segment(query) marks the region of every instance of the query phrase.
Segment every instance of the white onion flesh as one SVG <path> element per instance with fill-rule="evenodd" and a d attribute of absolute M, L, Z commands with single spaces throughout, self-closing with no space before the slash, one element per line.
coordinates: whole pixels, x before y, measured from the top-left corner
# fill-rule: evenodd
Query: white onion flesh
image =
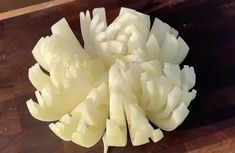
<path fill-rule="evenodd" d="M 171 131 L 178 127 L 185 119 L 189 113 L 188 107 L 192 101 L 196 96 L 197 91 L 193 88 L 196 82 L 196 76 L 194 68 L 186 65 L 181 70 L 179 65 L 183 62 L 189 52 L 189 48 L 185 41 L 179 36 L 179 32 L 156 17 L 151 27 L 150 16 L 128 8 L 121 8 L 119 15 L 110 25 L 107 25 L 105 8 L 95 8 L 92 12 L 92 14 L 88 11 L 80 13 L 80 21 L 82 37 L 85 45 L 82 47 L 69 26 L 65 18 L 62 19 L 51 27 L 52 35 L 41 38 L 37 43 L 32 51 L 32 53 L 37 63 L 30 68 L 28 74 L 29 80 L 36 89 L 35 94 L 37 101 L 30 99 L 26 103 L 30 113 L 36 119 L 47 122 L 56 121 L 48 126 L 57 136 L 66 141 L 71 141 L 81 146 L 88 148 L 94 146 L 102 137 L 104 145 L 104 152 L 106 153 L 109 146 L 114 146 L 121 147 L 127 144 L 127 134 L 129 129 L 131 143 L 135 146 L 143 145 L 147 143 L 151 140 L 156 143 L 163 138 L 163 132 L 160 130 Z M 153 127 L 150 122 L 154 124 L 157 128 Z M 43 69 L 49 73 L 44 72 Z"/>

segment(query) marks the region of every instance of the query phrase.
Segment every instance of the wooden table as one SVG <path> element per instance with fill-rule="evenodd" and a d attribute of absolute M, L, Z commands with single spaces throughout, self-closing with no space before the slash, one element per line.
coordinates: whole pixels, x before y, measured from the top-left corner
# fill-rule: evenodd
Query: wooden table
<path fill-rule="evenodd" d="M 33 96 L 34 89 L 28 80 L 27 73 L 29 67 L 35 63 L 31 53 L 32 48 L 40 37 L 50 34 L 50 26 L 61 18 L 65 16 L 78 38 L 81 39 L 79 20 L 79 12 L 96 7 L 105 6 L 109 22 L 113 20 L 117 14 L 121 6 L 125 6 L 133 8 L 151 15 L 152 19 L 156 16 L 179 30 L 180 34 L 186 41 L 191 49 L 185 63 L 194 66 L 197 74 L 197 80 L 196 89 L 199 91 L 197 97 L 190 106 L 190 114 L 183 124 L 176 130 L 172 132 L 164 132 L 165 138 L 158 143 L 152 143 L 139 147 L 133 147 L 129 144 L 123 148 L 111 148 L 109 152 L 116 153 L 171 153 L 194 152 L 235 153 L 235 1 L 229 0 L 184 0 L 180 1 L 174 0 L 159 0 L 147 1 L 141 0 L 137 2 L 133 0 L 102 0 L 98 1 L 86 0 L 80 0 L 44 9 L 34 10 L 30 13 L 20 16 L 14 17 L 0 21 L 0 153 L 7 153 L 98 153 L 102 152 L 102 143 L 99 143 L 90 149 L 85 149 L 70 142 L 65 142 L 56 137 L 49 129 L 47 124 L 32 118 L 27 109 L 24 102 Z"/>

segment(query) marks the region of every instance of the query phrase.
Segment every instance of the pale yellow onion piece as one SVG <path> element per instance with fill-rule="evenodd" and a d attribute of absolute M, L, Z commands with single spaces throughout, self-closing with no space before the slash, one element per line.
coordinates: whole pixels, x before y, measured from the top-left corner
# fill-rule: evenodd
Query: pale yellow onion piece
<path fill-rule="evenodd" d="M 43 121 L 47 122 L 52 121 L 58 120 L 61 116 L 61 114 L 57 112 L 56 108 L 55 110 L 54 110 L 42 108 L 40 105 L 31 99 L 26 102 L 26 103 L 29 111 L 32 116 L 37 119 Z"/>
<path fill-rule="evenodd" d="M 86 101 L 85 101 L 78 105 L 77 110 L 74 110 L 71 114 L 73 115 L 78 114 L 82 115 L 77 128 L 72 135 L 72 141 L 75 143 L 85 147 L 90 147 L 96 144 L 100 139 L 105 129 L 105 122 L 108 116 L 108 109 L 107 100 L 109 99 L 103 99 L 108 96 L 106 95 L 103 96 L 105 97 L 101 98 L 93 98 L 87 97 Z M 102 83 L 97 89 L 97 96 L 95 97 L 98 97 L 100 93 L 98 92 L 104 92 L 103 94 L 107 94 L 106 89 Z M 106 102 L 100 102 L 100 100 L 106 100 Z M 101 104 L 104 103 L 105 105 Z M 93 92 L 95 91 L 90 91 Z"/>
<path fill-rule="evenodd" d="M 151 34 L 148 39 L 146 43 L 146 48 L 147 56 L 149 60 L 155 59 L 159 59 L 160 53 L 160 48 L 158 42 L 156 38 L 153 34 Z"/>
<path fill-rule="evenodd" d="M 178 52 L 179 48 L 179 43 L 176 37 L 173 35 L 167 32 L 161 48 L 160 55 L 160 59 L 162 63 L 169 62 L 167 63 L 179 64 L 181 63 L 177 63 L 177 61 L 176 60 L 178 55 L 176 55 L 180 53 Z"/>
<path fill-rule="evenodd" d="M 193 89 L 191 92 L 188 92 L 186 97 L 184 101 L 183 101 L 186 107 L 188 107 L 189 106 L 191 102 L 196 96 L 197 91 Z"/>
<path fill-rule="evenodd" d="M 146 54 L 143 49 L 139 48 L 138 48 L 134 50 L 133 49 L 132 53 L 122 57 L 121 59 L 126 62 L 134 64 L 135 63 L 141 63 L 147 60 Z"/>
<path fill-rule="evenodd" d="M 123 105 L 125 98 L 122 92 L 122 83 L 124 80 L 120 69 L 117 64 L 115 64 L 110 68 L 109 73 L 109 83 L 110 99 L 109 108 L 110 120 L 107 120 L 106 125 L 106 130 L 107 144 L 110 146 L 125 146 L 127 142 L 127 135 L 126 122 Z M 115 133 L 117 133 L 118 131 L 118 135 L 119 136 L 115 138 L 113 134 L 116 136 L 117 136 Z"/>
<path fill-rule="evenodd" d="M 39 50 L 42 57 L 45 62 L 46 62 L 47 66 L 47 71 L 50 72 L 51 61 L 56 58 L 65 59 L 67 58 L 78 57 L 79 53 L 79 48 L 78 48 L 74 45 L 67 39 L 66 38 L 56 34 L 52 34 L 45 42 L 45 44 L 43 44 L 41 49 Z M 39 63 L 40 65 L 40 62 Z"/>
<path fill-rule="evenodd" d="M 124 96 L 124 100 L 122 101 L 124 105 L 124 108 L 128 125 L 129 131 L 131 138 L 132 144 L 135 146 L 142 145 L 149 142 L 149 138 L 152 136 L 152 132 L 153 128 L 148 121 L 148 120 L 145 116 L 144 111 L 139 107 L 137 98 L 131 89 L 126 81 L 127 80 L 123 80 L 123 83 L 120 89 L 122 91 L 118 94 L 120 94 Z M 122 68 L 121 67 L 122 74 L 124 73 Z"/>
<path fill-rule="evenodd" d="M 138 48 L 146 49 L 145 48 L 146 44 L 146 40 L 144 40 L 142 34 L 139 32 L 134 24 L 130 24 L 120 30 L 119 33 L 119 34 L 123 34 L 127 36 L 128 38 L 127 47 L 128 45 L 128 53 L 130 53 L 134 50 Z"/>
<path fill-rule="evenodd" d="M 89 29 L 91 35 L 95 30 L 95 29 L 99 24 L 100 18 L 98 14 L 94 16 L 93 16 L 91 21 Z M 94 42 L 93 41 L 93 43 L 94 43 Z"/>
<path fill-rule="evenodd" d="M 89 11 L 87 11 L 86 14 L 84 12 L 80 12 L 80 19 L 81 31 L 83 39 L 84 43 L 85 41 L 84 46 L 86 46 L 88 42 L 89 45 L 91 45 L 90 42 L 90 38 L 91 40 L 89 30 L 91 19 Z"/>
<path fill-rule="evenodd" d="M 116 39 L 118 41 L 124 43 L 122 44 L 127 44 L 128 40 L 128 37 L 127 36 L 123 34 L 119 34 Z"/>
<path fill-rule="evenodd" d="M 107 84 L 103 82 L 103 83 L 100 84 L 97 88 L 93 88 L 89 93 L 87 96 L 87 99 L 91 98 L 94 102 L 95 100 L 95 104 L 97 108 L 100 108 L 107 107 L 109 104 L 107 99 L 109 99 L 109 93 L 108 89 Z"/>
<path fill-rule="evenodd" d="M 144 110 L 145 109 L 146 109 L 148 105 L 149 101 L 149 97 L 147 89 L 147 81 L 152 80 L 154 77 L 154 75 L 151 75 L 151 74 L 147 72 L 143 72 L 143 74 L 142 72 L 140 78 L 141 88 L 142 90 L 140 103 Z"/>
<path fill-rule="evenodd" d="M 177 38 L 176 39 L 177 35 L 175 35 L 169 32 L 167 32 L 163 43 L 161 52 L 163 60 L 162 58 L 163 63 L 164 62 L 169 62 L 174 64 L 178 64 L 182 63 L 186 56 L 187 56 L 189 49 L 188 45 L 185 42 L 180 36 Z"/>
<path fill-rule="evenodd" d="M 109 40 L 114 40 L 117 36 L 118 32 L 121 28 L 121 27 L 120 23 L 116 23 L 114 22 L 112 23 L 108 26 L 106 32 L 105 30 L 106 37 L 107 42 Z"/>
<path fill-rule="evenodd" d="M 180 87 L 182 86 L 181 82 L 182 84 L 181 79 L 181 74 L 179 65 L 177 65 L 169 63 L 165 63 L 163 69 L 163 71 L 165 75 L 168 79 L 170 81 L 176 85 L 176 86 Z"/>
<path fill-rule="evenodd" d="M 150 19 L 149 15 L 144 14 L 136 11 L 132 9 L 127 8 L 123 8 L 123 6 L 120 10 L 119 17 L 122 16 L 120 17 L 126 16 L 126 18 L 124 18 L 124 23 L 127 23 L 122 26 L 126 26 L 124 25 L 131 23 L 135 25 L 137 27 L 138 31 L 140 31 L 142 33 L 144 40 L 148 40 L 147 39 L 149 33 L 150 27 Z M 134 17 L 131 17 L 132 16 Z"/>
<path fill-rule="evenodd" d="M 151 138 L 153 141 L 155 143 L 159 141 L 164 137 L 163 133 L 160 129 L 156 129 L 152 131 L 152 137 Z"/>
<path fill-rule="evenodd" d="M 154 76 L 158 76 L 162 75 L 162 67 L 161 63 L 157 60 L 149 60 L 149 61 L 141 63 L 140 66 L 140 68 L 147 72 L 156 75 Z"/>
<path fill-rule="evenodd" d="M 181 64 L 186 57 L 189 51 L 189 47 L 183 39 L 179 36 L 177 40 L 178 40 L 179 43 L 177 56 L 175 57 L 178 57 L 174 59 L 174 63 Z"/>
<path fill-rule="evenodd" d="M 43 121 L 45 120 L 48 121 L 52 121 L 60 119 L 64 114 L 68 113 L 78 104 L 83 100 L 83 96 L 85 99 L 85 95 L 82 93 L 77 92 L 77 90 L 71 91 L 72 92 L 66 91 L 68 92 L 64 91 L 63 94 L 59 93 L 58 91 L 56 92 L 54 88 L 53 90 L 53 86 L 47 85 L 42 89 L 40 99 L 38 99 L 38 101 L 42 101 L 41 103 L 45 104 L 41 106 L 39 105 L 33 109 L 37 109 L 37 111 L 39 115 L 37 115 L 36 118 Z M 50 113 L 55 111 L 56 116 L 52 113 Z M 40 115 L 41 114 L 47 114 L 45 115 Z M 36 102 L 35 106 L 37 104 Z"/>
<path fill-rule="evenodd" d="M 49 67 L 47 62 L 45 60 L 41 52 L 41 49 L 43 49 L 45 45 L 46 41 L 48 41 L 48 39 L 49 37 L 44 38 L 43 36 L 41 39 L 40 37 L 40 39 L 35 46 L 32 51 L 32 53 L 35 59 L 45 70 L 49 71 Z"/>
<path fill-rule="evenodd" d="M 79 120 L 81 118 L 74 117 L 76 116 L 71 116 L 67 114 L 65 114 L 60 120 L 59 122 L 49 124 L 49 127 L 57 136 L 66 141 L 71 141 L 72 133 L 76 130 L 77 124 L 78 126 Z M 66 120 L 64 119 L 67 118 L 67 121 L 66 122 L 62 120 Z"/>
<path fill-rule="evenodd" d="M 86 14 L 86 16 L 82 11 L 80 14 L 80 21 L 82 34 L 84 42 L 84 47 L 86 51 L 91 55 L 89 56 L 95 57 L 98 55 L 97 52 L 97 48 L 99 48 L 99 43 L 105 40 L 105 37 L 102 37 L 105 35 L 99 35 L 100 33 L 104 33 L 107 27 L 106 18 L 104 8 L 97 8 L 93 10 L 93 18 L 91 19 L 90 13 L 87 9 Z"/>
<path fill-rule="evenodd" d="M 65 56 L 71 56 L 71 54 L 74 56 L 80 52 L 82 51 L 82 49 L 80 45 L 66 21 L 67 20 L 63 19 L 53 25 L 52 28 L 52 34 L 50 37 L 46 37 L 42 43 L 38 47 L 36 44 L 36 48 L 32 49 L 34 50 L 32 51 L 35 58 L 44 69 L 48 71 L 50 70 L 50 62 L 52 58 L 57 57 L 62 57 L 61 54 L 63 54 Z"/>
<path fill-rule="evenodd" d="M 167 62 L 175 64 L 180 64 L 184 60 L 188 53 L 189 49 L 189 48 L 185 42 L 181 37 L 176 38 L 176 36 L 167 32 L 165 38 L 165 39 L 162 46 L 160 54 L 162 63 Z"/>
<path fill-rule="evenodd" d="M 154 79 L 152 78 L 157 78 L 158 76 L 162 74 L 161 65 L 157 60 L 151 60 L 153 61 L 149 61 L 141 63 L 139 66 L 142 70 L 142 73 L 144 70 L 144 73 L 141 74 L 140 79 L 141 88 L 140 89 L 142 88 L 142 99 L 139 101 L 143 101 L 143 103 L 145 103 L 149 100 L 148 96 L 149 97 L 147 89 L 147 81 Z"/>
<path fill-rule="evenodd" d="M 189 114 L 189 110 L 187 108 L 184 104 L 185 103 L 181 103 L 172 113 L 172 114 L 167 117 L 166 119 L 160 120 L 155 119 L 155 116 L 149 116 L 150 121 L 157 126 L 163 130 L 167 131 L 171 131 L 178 127 L 184 120 L 187 116 Z"/>
<path fill-rule="evenodd" d="M 125 71 L 125 73 L 123 75 L 126 81 L 129 85 L 139 100 L 140 100 L 141 96 L 142 89 L 141 88 L 140 80 L 140 76 L 143 71 L 140 67 L 139 64 L 131 64 L 129 67 L 129 69 Z"/>
<path fill-rule="evenodd" d="M 126 125 L 124 126 L 120 126 L 115 120 L 111 119 L 107 119 L 106 124 L 106 140 L 107 146 L 118 146 L 116 147 L 126 146 L 127 142 L 127 130 Z"/>
<path fill-rule="evenodd" d="M 91 126 L 103 126 L 101 125 L 106 123 L 104 123 L 107 117 L 108 109 L 108 94 L 106 85 L 104 83 L 100 83 L 102 84 L 95 90 L 91 90 L 91 91 L 88 95 L 85 101 L 84 101 L 78 105 L 77 112 L 79 112 L 86 123 Z M 102 96 L 104 97 L 101 97 Z"/>
<path fill-rule="evenodd" d="M 194 70 L 194 68 L 192 67 L 190 67 L 186 65 L 184 65 L 184 67 L 181 71 L 181 79 L 183 83 L 188 85 L 188 88 L 191 89 L 194 87 L 196 80 L 196 76 Z"/>
<path fill-rule="evenodd" d="M 149 102 L 147 106 L 146 105 L 147 112 L 152 113 L 158 112 L 166 105 L 167 101 L 168 93 L 172 90 L 173 86 L 173 84 L 167 80 L 164 76 L 160 76 L 160 77 L 154 80 L 147 81 L 146 84 L 146 90 L 147 94 L 149 97 Z"/>
<path fill-rule="evenodd" d="M 63 18 L 60 20 L 55 24 L 51 27 L 51 30 L 53 34 L 61 35 L 61 36 L 65 37 L 70 41 L 70 45 L 74 45 L 78 50 L 78 51 L 82 51 L 83 50 L 79 42 L 74 34 L 65 18 Z"/>
<path fill-rule="evenodd" d="M 107 39 L 106 38 L 105 34 L 106 36 L 105 31 L 101 31 L 103 32 L 99 32 L 95 37 L 96 43 L 97 41 L 98 47 L 100 44 L 99 43 L 103 42 Z"/>
<path fill-rule="evenodd" d="M 62 81 L 65 79 L 65 75 L 66 71 L 68 68 L 68 66 L 64 66 L 65 62 L 65 61 L 58 58 L 54 59 L 51 63 L 50 70 L 50 78 L 52 83 L 58 88 L 64 88 L 64 85 Z"/>
<path fill-rule="evenodd" d="M 127 49 L 125 45 L 122 43 L 118 41 L 110 41 L 106 42 L 108 43 L 108 52 L 113 53 L 111 54 L 124 55 L 126 53 L 126 49 Z"/>
<path fill-rule="evenodd" d="M 132 145 L 134 146 L 138 146 L 143 145 L 150 142 L 148 138 L 145 134 L 146 133 L 143 133 L 138 131 L 134 133 L 134 137 L 132 141 Z"/>
<path fill-rule="evenodd" d="M 98 15 L 100 19 L 101 22 L 104 22 L 104 26 L 107 28 L 106 14 L 105 10 L 106 9 L 102 7 L 100 8 L 94 8 L 92 12 L 93 16 Z"/>
<path fill-rule="evenodd" d="M 84 68 L 84 74 L 88 76 L 84 76 L 88 78 L 91 80 L 95 80 L 95 81 L 99 79 L 103 76 L 106 71 L 105 65 L 104 64 L 101 58 L 90 58 L 92 59 L 88 58 L 90 59 L 84 59 L 83 63 L 82 63 L 80 67 L 80 64 L 77 65 L 79 66 L 75 66 L 73 67 L 72 65 L 68 68 L 75 68 L 70 70 L 70 73 L 72 73 L 76 72 L 74 76 L 74 78 L 79 77 L 80 73 L 78 69 L 79 69 L 81 68 L 76 68 L 79 67 Z"/>
<path fill-rule="evenodd" d="M 120 10 L 119 15 L 122 15 L 126 13 L 127 12 L 131 13 L 137 16 L 140 20 L 140 22 L 144 23 L 146 28 L 147 28 L 149 32 L 150 28 L 150 16 L 146 14 L 139 12 L 133 9 L 127 8 L 122 7 Z"/>
<path fill-rule="evenodd" d="M 128 40 L 127 47 L 128 45 L 128 53 L 129 53 L 133 54 L 133 50 L 134 51 L 139 48 L 144 48 L 144 44 L 142 40 L 141 39 L 140 40 L 141 36 L 137 34 L 139 33 L 132 32 Z"/>
<path fill-rule="evenodd" d="M 98 50 L 98 53 L 102 60 L 103 60 L 106 67 L 106 69 L 107 69 L 114 64 L 115 60 L 116 62 L 117 55 L 116 55 L 109 51 L 110 47 L 109 45 L 111 45 L 107 42 L 101 42 L 100 45 L 100 50 Z"/>
<path fill-rule="evenodd" d="M 156 17 L 151 28 L 150 35 L 153 34 L 156 38 L 158 41 L 159 46 L 161 47 L 164 41 L 166 33 L 169 32 L 170 28 L 168 24 L 164 23 L 159 19 L 157 18 Z"/>
<path fill-rule="evenodd" d="M 28 72 L 28 76 L 30 81 L 37 90 L 41 91 L 41 90 L 46 84 L 50 83 L 50 79 L 49 76 L 42 71 L 38 63 L 37 63 L 34 65 L 30 68 L 29 68 Z"/>
<path fill-rule="evenodd" d="M 98 107 L 101 109 L 98 111 L 104 111 L 105 114 L 105 110 L 107 115 L 107 108 L 106 111 L 104 107 L 108 108 L 107 107 L 107 95 L 108 97 L 107 87 L 105 83 L 101 83 L 99 87 L 98 85 L 98 88 L 93 88 L 90 92 L 87 97 L 88 100 L 92 98 L 92 104 L 90 103 L 88 103 L 94 106 L 93 107 L 89 105 L 89 106 L 93 108 L 88 111 L 86 110 L 88 109 L 84 109 L 83 104 L 89 102 L 87 101 L 86 101 L 78 105 L 72 112 L 72 116 L 71 116 L 67 114 L 62 117 L 59 122 L 55 123 L 56 124 L 51 123 L 49 126 L 52 131 L 59 137 L 63 139 L 63 140 L 70 141 L 73 133 L 75 131 L 80 119 L 83 118 L 85 122 L 89 116 L 89 119 L 87 120 L 94 120 L 95 117 L 97 120 L 97 121 L 101 122 L 101 120 L 105 121 L 106 118 L 100 119 L 98 119 L 98 117 L 100 113 L 93 114 L 94 112 L 95 111 L 91 111 L 95 109 L 94 107 Z M 103 124 L 101 123 L 97 124 L 94 125 L 96 125 Z"/>
<path fill-rule="evenodd" d="M 91 19 L 90 13 L 87 9 L 86 14 L 85 16 L 83 12 L 80 13 L 80 21 L 82 34 L 84 42 L 84 50 L 92 57 L 96 57 L 97 55 L 97 53 L 95 51 L 97 47 L 96 44 L 95 39 L 96 41 L 96 37 L 98 34 L 96 32 L 96 28 L 94 27 L 97 27 L 99 23 L 99 17 L 98 15 L 94 16 L 95 17 Z"/>
<path fill-rule="evenodd" d="M 118 33 L 119 34 L 121 34 L 125 28 L 132 24 L 133 25 L 135 25 L 136 32 L 137 30 L 139 34 L 140 37 L 141 35 L 141 39 L 146 40 L 147 40 L 148 34 L 149 32 L 147 28 L 145 27 L 144 27 L 143 23 L 141 23 L 137 16 L 127 12 L 121 16 L 117 17 L 113 22 L 115 23 L 116 22 L 120 24 L 122 28 L 120 30 Z M 129 36 L 131 35 L 126 35 Z"/>
<path fill-rule="evenodd" d="M 39 91 L 37 90 L 36 89 L 35 94 L 36 98 L 41 108 L 43 108 L 47 107 Z"/>
<path fill-rule="evenodd" d="M 105 123 L 106 117 L 104 121 L 103 117 L 107 115 L 104 114 L 107 114 L 107 108 L 102 109 L 100 108 L 98 109 L 95 104 L 97 102 L 95 102 L 90 98 L 84 101 L 85 102 L 80 103 L 80 112 L 82 117 L 87 124 L 91 126 L 95 126 L 100 127 L 98 126 L 103 126 L 103 124 L 105 124 Z"/>
<path fill-rule="evenodd" d="M 178 35 L 178 31 L 177 31 L 173 28 L 172 28 L 167 24 L 161 21 L 160 19 L 156 18 L 155 18 L 154 22 L 151 28 L 149 35 L 153 34 L 156 38 L 158 41 L 159 46 L 161 47 L 165 39 L 166 35 L 167 32 L 175 36 L 176 38 Z"/>
<path fill-rule="evenodd" d="M 121 104 L 125 102 L 125 97 L 124 97 L 122 92 L 117 89 L 110 89 L 110 105 L 109 103 L 110 107 L 110 119 L 115 120 L 120 126 L 124 126 L 126 125 L 125 121 L 125 117 L 123 108 L 123 104 Z"/>
<path fill-rule="evenodd" d="M 126 117 L 127 117 L 128 126 L 131 139 L 133 146 L 137 146 L 145 144 L 149 142 L 149 138 L 152 136 L 152 132 L 153 128 L 146 117 L 145 116 L 142 111 L 139 110 L 138 106 L 137 102 L 133 103 L 131 102 L 133 102 L 130 98 L 125 105 L 124 105 Z"/>
<path fill-rule="evenodd" d="M 62 110 L 70 108 L 70 109 L 78 104 L 82 100 L 86 97 L 83 97 L 87 94 L 80 92 L 81 91 L 77 89 L 69 90 L 58 90 L 53 87 L 53 85 L 47 85 L 42 89 L 41 94 L 44 101 L 48 107 L 52 107 L 52 108 L 56 106 L 56 107 L 60 107 Z"/>
<path fill-rule="evenodd" d="M 180 101 L 182 94 L 182 90 L 178 87 L 175 86 L 168 95 L 166 104 L 164 108 L 163 108 L 158 112 L 151 114 L 151 113 L 148 115 L 153 116 L 154 114 L 155 118 L 156 119 L 163 119 L 170 115 L 170 113 L 182 102 Z"/>
<path fill-rule="evenodd" d="M 102 126 L 98 127 L 89 126 L 83 119 L 81 119 L 76 130 L 72 135 L 72 142 L 73 142 L 81 146 L 88 148 L 93 146 L 101 139 L 105 129 L 105 124 L 102 128 Z"/>

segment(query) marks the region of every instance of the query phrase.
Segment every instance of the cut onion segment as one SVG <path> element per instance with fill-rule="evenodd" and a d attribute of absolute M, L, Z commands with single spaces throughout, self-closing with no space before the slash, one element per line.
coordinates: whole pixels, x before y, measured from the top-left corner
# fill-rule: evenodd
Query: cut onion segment
<path fill-rule="evenodd" d="M 81 118 L 79 118 L 65 114 L 60 120 L 60 122 L 53 123 L 49 124 L 49 127 L 57 136 L 66 141 L 71 141 L 71 138 L 74 131 L 75 131 L 80 119 Z M 66 121 L 62 121 L 65 120 L 66 117 Z"/>
<path fill-rule="evenodd" d="M 189 90 L 193 88 L 195 84 L 196 80 L 196 76 L 194 70 L 194 68 L 192 67 L 190 67 L 186 65 L 184 65 L 184 67 L 181 71 L 181 78 L 183 83 L 188 85 Z"/>
<path fill-rule="evenodd" d="M 127 26 L 131 24 L 130 23 L 135 25 L 136 30 L 139 31 L 139 32 L 142 37 L 142 39 L 147 40 L 148 35 L 149 31 L 145 26 L 143 23 L 139 23 L 138 17 L 132 13 L 128 12 L 125 12 L 114 20 L 113 23 L 117 23 L 116 22 L 120 24 L 122 28 L 129 27 Z"/>
<path fill-rule="evenodd" d="M 38 63 L 37 63 L 34 65 L 30 68 L 29 68 L 28 72 L 28 76 L 30 81 L 37 90 L 41 91 L 42 89 L 45 85 L 50 83 L 50 77 L 46 74 L 43 72 Z"/>
<path fill-rule="evenodd" d="M 87 128 L 92 129 L 99 131 L 99 133 L 103 130 L 104 132 L 104 127 L 105 123 L 108 113 L 107 96 L 108 98 L 107 87 L 105 83 L 101 83 L 98 87 L 93 89 L 88 95 L 85 101 L 81 103 L 71 112 L 71 116 L 69 115 L 64 115 L 60 120 L 60 121 L 54 124 L 53 123 L 49 125 L 50 129 L 58 136 L 64 140 L 69 141 L 71 141 L 73 135 L 77 128 L 80 130 L 76 130 L 78 131 L 86 131 Z M 81 135 L 78 133 L 76 134 L 82 137 L 80 138 L 82 139 L 75 139 L 76 143 L 80 143 L 87 146 L 90 144 L 96 143 L 97 139 L 89 138 L 94 141 L 92 142 L 86 142 L 89 140 L 83 140 L 83 136 L 81 132 Z M 97 132 L 92 135 L 90 132 L 91 137 L 96 137 Z M 80 129 L 80 128 L 84 127 L 84 129 Z"/>
<path fill-rule="evenodd" d="M 187 108 L 184 104 L 185 103 L 181 103 L 172 113 L 173 114 L 169 115 L 166 119 L 159 120 L 154 118 L 156 117 L 154 116 L 150 116 L 148 117 L 153 124 L 154 124 L 163 130 L 167 131 L 171 131 L 178 127 L 184 120 L 187 116 L 189 114 L 189 110 Z"/>
<path fill-rule="evenodd" d="M 166 63 L 165 62 L 164 67 L 163 69 L 164 73 L 168 79 L 170 81 L 176 85 L 176 86 L 181 87 L 181 82 L 182 84 L 181 79 L 181 74 L 179 65 L 172 64 L 168 63 Z"/>
<path fill-rule="evenodd" d="M 118 65 L 119 64 L 115 64 L 110 68 L 109 73 L 109 83 L 110 99 L 109 110 L 110 120 L 107 120 L 106 125 L 106 130 L 107 144 L 110 146 L 125 146 L 127 142 L 127 136 L 126 121 L 125 117 L 123 104 L 126 99 L 125 98 L 124 94 L 121 89 L 124 87 L 122 87 L 122 83 L 124 80 L 122 74 L 121 76 L 121 71 Z M 114 135 L 115 133 L 118 134 L 117 140 Z"/>
<path fill-rule="evenodd" d="M 160 129 L 156 129 L 152 131 L 152 137 L 151 138 L 153 141 L 155 143 L 159 141 L 164 137 L 163 133 Z"/>
<path fill-rule="evenodd" d="M 92 12 L 94 18 L 95 15 L 98 15 L 100 20 L 100 22 L 104 22 L 104 26 L 107 27 L 106 17 L 105 8 L 101 7 L 102 8 L 94 8 Z"/>
<path fill-rule="evenodd" d="M 41 66 L 47 71 L 49 71 L 49 66 L 47 62 L 45 60 L 41 52 L 41 50 L 45 47 L 46 43 L 46 41 L 47 41 L 49 37 L 44 38 L 43 36 L 41 39 L 40 37 L 40 39 L 35 46 L 32 51 L 32 53 L 35 59 L 40 65 Z"/>
<path fill-rule="evenodd" d="M 173 88 L 173 84 L 165 77 L 163 76 L 161 76 L 157 79 L 153 80 L 153 79 L 147 82 L 146 84 L 147 94 L 149 97 L 149 104 L 147 105 L 147 109 L 149 113 L 154 113 L 158 112 L 163 109 L 167 102 L 167 98 L 169 93 L 172 89 Z"/>
<path fill-rule="evenodd" d="M 160 56 L 160 61 L 161 59 L 162 63 L 168 62 L 169 63 L 178 64 L 180 63 L 176 63 L 175 59 L 177 59 L 179 47 L 179 43 L 176 37 L 173 35 L 167 32 L 164 40 L 161 47 Z"/>
<path fill-rule="evenodd" d="M 72 142 L 73 142 L 79 145 L 84 147 L 89 148 L 92 146 L 93 146 L 101 139 L 105 129 L 105 126 L 97 127 L 89 126 L 82 118 L 79 122 L 78 126 L 76 130 L 72 135 Z"/>
<path fill-rule="evenodd" d="M 30 99 L 26 102 L 27 106 L 27 107 L 31 115 L 35 118 L 39 120 L 47 122 L 52 121 L 58 120 L 64 113 L 62 113 L 58 112 L 55 108 L 55 110 L 45 109 L 43 108 L 37 103 L 31 99 Z"/>
<path fill-rule="evenodd" d="M 120 10 L 119 15 L 122 15 L 126 13 L 127 12 L 134 14 L 134 15 L 138 16 L 138 18 L 143 22 L 141 23 L 145 24 L 145 27 L 148 28 L 148 32 L 150 29 L 150 16 L 146 14 L 138 12 L 138 11 L 131 9 L 122 7 Z"/>
<path fill-rule="evenodd" d="M 155 19 L 151 28 L 150 35 L 149 33 L 150 37 L 152 33 L 156 38 L 157 38 L 159 46 L 161 47 L 165 39 L 167 33 L 174 35 L 176 38 L 178 35 L 178 31 L 173 28 L 172 28 L 167 24 L 161 21 L 160 19 L 156 18 Z"/>
<path fill-rule="evenodd" d="M 149 60 L 151 61 L 144 62 L 140 64 L 140 68 L 144 71 L 155 75 L 155 77 L 162 75 L 162 67 L 161 63 L 157 60 Z"/>
<path fill-rule="evenodd" d="M 107 119 L 106 124 L 106 137 L 107 145 L 110 146 L 116 146 L 120 147 L 122 146 L 126 146 L 127 142 L 127 130 L 126 125 L 124 126 L 119 125 L 115 120 L 111 119 Z"/>
<path fill-rule="evenodd" d="M 80 50 L 77 51 L 81 51 L 83 50 L 79 42 L 74 34 L 71 29 L 68 23 L 65 18 L 63 18 L 56 23 L 57 24 L 52 25 L 51 30 L 53 34 L 61 35 L 62 36 L 69 40 L 71 45 L 76 45 L 74 46 Z"/>
<path fill-rule="evenodd" d="M 159 59 L 160 53 L 160 47 L 158 42 L 154 34 L 151 34 L 149 37 L 147 42 L 146 43 L 146 49 L 147 55 L 149 60 L 155 59 Z"/>
<path fill-rule="evenodd" d="M 167 100 L 165 107 L 158 112 L 152 114 L 148 114 L 148 116 L 155 116 L 155 119 L 161 120 L 159 119 L 165 119 L 168 115 L 169 117 L 170 113 L 182 102 L 180 101 L 182 94 L 182 90 L 178 87 L 175 86 L 168 95 Z"/>

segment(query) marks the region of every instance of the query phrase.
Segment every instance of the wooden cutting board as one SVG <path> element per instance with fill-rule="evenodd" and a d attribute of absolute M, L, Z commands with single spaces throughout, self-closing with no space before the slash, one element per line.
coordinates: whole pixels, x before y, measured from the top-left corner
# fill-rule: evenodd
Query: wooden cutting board
<path fill-rule="evenodd" d="M 86 0 L 80 0 L 37 11 L 29 11 L 27 14 L 7 19 L 0 21 L 0 153 L 100 153 L 104 150 L 101 142 L 89 149 L 85 149 L 70 142 L 63 141 L 56 137 L 48 128 L 48 123 L 44 123 L 32 118 L 27 109 L 25 103 L 32 96 L 35 90 L 28 80 L 27 72 L 29 67 L 35 63 L 31 53 L 33 47 L 40 37 L 50 34 L 50 26 L 63 17 L 67 19 L 77 38 L 81 39 L 79 20 L 79 12 L 96 7 L 105 7 L 107 11 L 107 17 L 110 23 L 115 18 L 121 6 L 130 7 L 149 14 L 153 20 L 155 15 L 175 28 L 190 46 L 190 52 L 184 63 L 194 66 L 197 76 L 196 89 L 199 91 L 197 97 L 190 106 L 190 114 L 183 124 L 176 130 L 172 132 L 164 132 L 165 138 L 158 143 L 151 143 L 138 147 L 132 147 L 130 143 L 124 148 L 111 148 L 108 152 L 117 153 L 171 153 L 194 152 L 235 153 L 235 1 L 229 0 L 184 0 L 180 1 L 176 0 L 153 0 L 145 1 L 141 0 L 137 2 L 133 0 L 102 0 L 98 1 Z"/>

